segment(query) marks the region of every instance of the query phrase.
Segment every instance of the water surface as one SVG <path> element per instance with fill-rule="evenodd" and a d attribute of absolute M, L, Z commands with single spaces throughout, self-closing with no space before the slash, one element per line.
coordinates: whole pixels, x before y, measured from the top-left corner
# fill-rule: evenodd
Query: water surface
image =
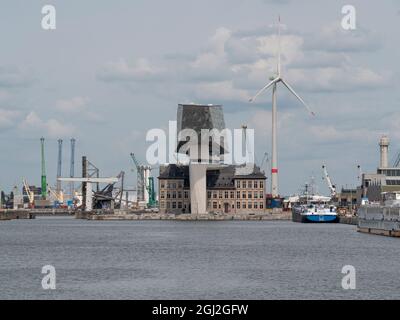
<path fill-rule="evenodd" d="M 34 220 L 17 220 L 0 222 L 0 299 L 321 299 L 400 298 L 400 239 L 356 233 L 356 226 L 333 224 L 328 225 L 302 224 L 290 222 L 228 221 L 95 221 L 77 220 L 67 217 L 59 218 L 38 218 Z M 49 264 L 56 268 L 57 290 L 45 290 L 41 289 L 41 267 Z M 343 290 L 341 286 L 343 265 L 353 265 L 356 269 L 356 290 Z"/>

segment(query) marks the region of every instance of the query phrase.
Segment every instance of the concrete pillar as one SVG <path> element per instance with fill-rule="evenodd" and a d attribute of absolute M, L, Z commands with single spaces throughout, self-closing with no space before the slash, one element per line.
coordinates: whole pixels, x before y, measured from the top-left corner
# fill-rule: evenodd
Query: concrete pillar
<path fill-rule="evenodd" d="M 388 166 L 388 156 L 389 138 L 386 136 L 382 136 L 379 143 L 380 149 L 380 168 L 387 168 Z"/>
<path fill-rule="evenodd" d="M 194 163 L 192 161 L 189 165 L 190 194 L 191 208 L 191 214 L 207 214 L 207 201 L 206 180 L 207 164 Z"/>
<path fill-rule="evenodd" d="M 84 182 L 86 186 L 85 189 L 85 193 L 83 194 L 85 199 L 85 206 L 84 210 L 87 211 L 92 211 L 93 204 L 92 201 L 93 196 L 92 193 L 92 183 L 90 182 Z"/>

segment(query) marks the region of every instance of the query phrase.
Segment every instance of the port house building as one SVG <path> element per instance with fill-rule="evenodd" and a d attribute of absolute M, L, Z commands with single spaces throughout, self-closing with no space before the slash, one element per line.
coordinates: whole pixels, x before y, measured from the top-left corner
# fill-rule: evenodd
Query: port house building
<path fill-rule="evenodd" d="M 230 165 L 228 166 L 213 167 L 206 170 L 206 213 L 222 213 L 226 214 L 261 213 L 265 212 L 265 185 L 266 175 L 255 165 L 250 172 L 242 167 Z M 188 213 L 192 212 L 190 195 L 189 166 L 185 165 L 171 164 L 160 166 L 160 173 L 158 179 L 160 212 L 177 214 Z"/>

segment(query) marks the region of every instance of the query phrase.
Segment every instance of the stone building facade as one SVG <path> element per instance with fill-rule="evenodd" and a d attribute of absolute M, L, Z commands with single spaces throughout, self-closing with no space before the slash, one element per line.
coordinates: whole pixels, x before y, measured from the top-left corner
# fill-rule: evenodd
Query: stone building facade
<path fill-rule="evenodd" d="M 263 172 L 256 166 L 248 175 L 242 170 L 238 170 L 238 166 L 222 166 L 218 168 L 207 170 L 206 184 L 207 202 L 207 213 L 214 213 L 236 214 L 247 213 L 263 213 L 265 210 L 265 182 L 266 178 Z M 184 165 L 172 165 L 160 166 L 159 185 L 159 196 L 160 212 L 165 213 L 173 213 L 178 214 L 191 212 L 189 173 L 189 167 Z"/>

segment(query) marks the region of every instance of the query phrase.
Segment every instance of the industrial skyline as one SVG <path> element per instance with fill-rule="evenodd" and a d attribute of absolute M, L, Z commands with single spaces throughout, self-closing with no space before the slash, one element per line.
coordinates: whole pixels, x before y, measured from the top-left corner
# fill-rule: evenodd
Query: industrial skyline
<path fill-rule="evenodd" d="M 312 122 L 291 97 L 284 93 L 280 96 L 278 121 L 279 137 L 280 188 L 283 194 L 295 193 L 310 175 L 321 177 L 321 165 L 326 164 L 332 177 L 338 186 L 356 183 L 358 163 L 366 170 L 374 171 L 379 155 L 372 153 L 381 134 L 386 133 L 391 139 L 392 155 L 396 153 L 400 145 L 397 110 L 400 98 L 391 86 L 399 84 L 397 31 L 399 23 L 399 6 L 395 1 L 375 2 L 352 1 L 357 10 L 357 30 L 346 32 L 340 29 L 342 3 L 336 0 L 323 5 L 316 1 L 308 1 L 305 5 L 289 0 L 285 4 L 259 0 L 249 6 L 236 1 L 184 4 L 178 1 L 156 5 L 159 10 L 144 18 L 152 7 L 151 3 L 135 4 L 117 0 L 112 7 L 100 1 L 57 3 L 57 30 L 45 31 L 40 28 L 40 4 L 7 1 L 1 13 L 0 30 L 3 41 L 0 63 L 0 133 L 3 149 L 0 160 L 3 165 L 1 188 L 9 190 L 24 177 L 32 184 L 40 185 L 40 136 L 46 139 L 46 166 L 48 183 L 54 184 L 57 171 L 57 139 L 77 138 L 76 159 L 86 154 L 108 177 L 132 167 L 129 154 L 133 149 L 139 160 L 143 162 L 146 147 L 145 135 L 148 129 L 166 127 L 169 120 L 174 120 L 176 104 L 182 102 L 216 103 L 224 105 L 227 126 L 238 129 L 244 123 L 250 128 L 255 128 L 256 160 L 260 163 L 264 153 L 270 151 L 270 99 L 267 95 L 256 104 L 249 105 L 248 100 L 276 67 L 276 27 L 271 25 L 279 13 L 288 25 L 282 32 L 282 68 L 293 86 L 305 97 L 318 116 Z M 69 176 L 69 148 L 64 144 L 62 175 Z M 318 16 L 311 19 L 303 18 L 312 10 L 318 10 Z M 177 19 L 178 7 L 186 12 L 184 20 Z M 323 180 L 317 179 L 321 191 L 329 192 Z M 134 184 L 134 173 L 126 178 Z M 186 20 L 195 22 L 182 27 Z M 314 80 L 304 83 L 306 77 Z M 298 171 L 299 162 L 303 169 Z"/>

